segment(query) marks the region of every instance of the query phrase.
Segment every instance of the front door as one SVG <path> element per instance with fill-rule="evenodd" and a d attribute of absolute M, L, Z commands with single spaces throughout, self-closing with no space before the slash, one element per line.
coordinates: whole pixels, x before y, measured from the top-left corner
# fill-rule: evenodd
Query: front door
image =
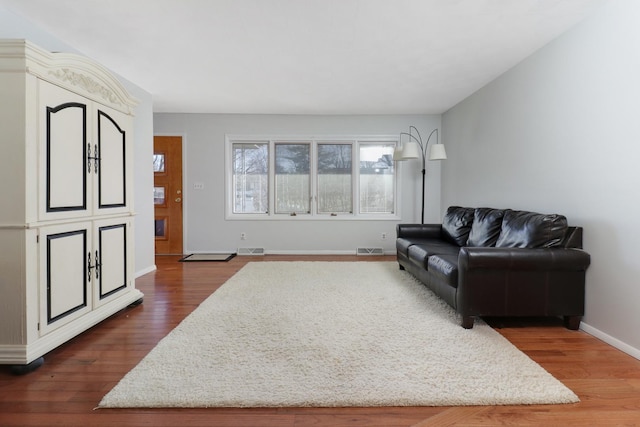
<path fill-rule="evenodd" d="M 182 138 L 178 136 L 154 136 L 154 200 L 155 222 L 155 251 L 157 255 L 178 254 L 183 254 L 183 221 L 182 204 L 184 196 L 182 190 Z"/>

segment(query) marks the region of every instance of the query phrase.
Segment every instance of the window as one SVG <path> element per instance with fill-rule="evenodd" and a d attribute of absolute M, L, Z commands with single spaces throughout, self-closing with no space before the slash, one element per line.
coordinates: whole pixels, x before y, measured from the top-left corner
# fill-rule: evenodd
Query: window
<path fill-rule="evenodd" d="M 232 194 L 234 195 L 233 212 L 246 214 L 249 213 L 268 213 L 268 161 L 269 145 L 265 143 L 241 143 L 239 144 L 233 144 L 232 157 L 233 167 Z"/>
<path fill-rule="evenodd" d="M 334 217 L 361 219 L 395 218 L 396 206 L 396 174 L 392 156 L 397 141 L 396 137 L 318 138 L 250 138 L 227 136 L 229 186 L 227 187 L 228 199 L 228 218 L 254 218 L 258 215 L 265 219 L 279 219 L 293 217 L 308 219 Z"/>
<path fill-rule="evenodd" d="M 157 172 L 165 172 L 165 155 L 160 153 L 161 154 L 155 153 L 153 157 L 154 173 Z"/>
<path fill-rule="evenodd" d="M 276 210 L 276 214 L 284 214 L 310 213 L 311 206 L 310 195 L 310 143 L 275 143 L 275 182 L 276 186 L 275 190 Z"/>
<path fill-rule="evenodd" d="M 338 144 L 320 143 L 318 146 L 317 164 L 318 184 L 318 212 L 326 214 L 353 213 L 352 176 L 352 144 Z"/>
<path fill-rule="evenodd" d="M 360 191 L 360 213 L 393 213 L 395 200 L 394 194 L 395 178 L 394 164 L 392 159 L 394 147 L 393 145 L 362 145 L 360 148 L 360 181 L 359 185 Z"/>

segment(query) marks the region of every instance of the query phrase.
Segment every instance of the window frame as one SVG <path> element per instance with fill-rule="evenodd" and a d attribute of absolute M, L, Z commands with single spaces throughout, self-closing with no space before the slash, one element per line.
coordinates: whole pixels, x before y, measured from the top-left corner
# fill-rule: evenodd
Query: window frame
<path fill-rule="evenodd" d="M 273 181 L 274 187 L 273 192 L 268 195 L 269 199 L 273 196 L 273 215 L 282 216 L 289 216 L 308 215 L 312 213 L 314 203 L 313 202 L 313 193 L 314 193 L 312 185 L 313 169 L 312 165 L 313 159 L 313 155 L 311 151 L 313 149 L 313 145 L 308 141 L 283 141 L 279 140 L 273 142 L 273 155 L 269 158 L 273 157 L 274 166 L 273 170 L 273 174 L 269 173 L 268 175 L 268 179 Z M 298 210 L 290 211 L 278 211 L 278 194 L 277 181 L 278 171 L 276 165 L 276 161 L 278 154 L 277 146 L 292 146 L 294 145 L 303 146 L 308 146 L 308 151 L 309 171 L 308 169 L 309 180 L 306 186 L 309 194 L 309 200 L 306 202 L 310 205 L 306 212 Z"/>
<path fill-rule="evenodd" d="M 236 194 L 234 190 L 235 160 L 233 149 L 231 144 L 230 149 L 226 155 L 228 161 L 225 166 L 229 178 L 226 185 L 226 191 L 228 191 L 228 201 L 227 210 L 234 215 L 246 215 L 254 217 L 260 215 L 264 215 L 264 213 L 260 211 L 250 212 L 235 212 L 236 202 Z M 271 209 L 269 195 L 272 193 L 270 177 L 274 166 L 271 161 L 272 153 L 269 151 L 273 148 L 268 144 L 262 141 L 252 140 L 246 140 L 238 144 L 245 145 L 265 145 L 267 150 L 267 162 L 266 166 L 267 186 L 267 214 Z"/>
<path fill-rule="evenodd" d="M 355 155 L 355 150 L 359 148 L 355 141 L 343 140 L 335 140 L 317 139 L 312 146 L 315 154 L 313 161 L 314 172 L 313 176 L 315 183 L 314 194 L 312 194 L 313 204 L 313 208 L 316 216 L 328 217 L 346 216 L 350 216 L 357 212 L 355 196 L 359 193 L 356 187 L 355 176 L 355 166 L 357 162 L 357 158 Z M 347 145 L 351 146 L 351 171 L 350 175 L 351 179 L 351 208 L 350 212 L 319 212 L 319 201 L 318 196 L 320 192 L 319 172 L 318 167 L 320 145 Z"/>
<path fill-rule="evenodd" d="M 367 213 L 360 213 L 360 146 L 365 145 L 387 145 L 395 147 L 400 143 L 397 135 L 353 135 L 345 136 L 339 135 L 319 136 L 297 135 L 277 136 L 269 135 L 263 136 L 226 134 L 225 142 L 225 219 L 230 220 L 334 220 L 387 220 L 396 221 L 400 219 L 399 207 L 401 203 L 399 192 L 399 180 L 401 168 L 400 162 L 394 163 L 394 176 L 393 189 L 394 195 L 393 212 Z M 247 143 L 268 144 L 268 211 L 264 213 L 234 213 L 233 170 L 233 145 Z M 275 144 L 310 144 L 310 213 L 275 213 L 276 194 L 275 180 Z M 352 208 L 351 213 L 318 213 L 318 148 L 319 144 L 346 144 L 351 145 L 351 186 Z"/>

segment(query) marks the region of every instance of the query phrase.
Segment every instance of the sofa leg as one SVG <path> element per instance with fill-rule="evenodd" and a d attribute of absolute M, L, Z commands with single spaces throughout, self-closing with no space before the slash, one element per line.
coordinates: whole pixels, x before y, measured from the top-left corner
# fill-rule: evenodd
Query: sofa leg
<path fill-rule="evenodd" d="M 578 330 L 580 325 L 582 316 L 564 316 L 564 324 L 567 329 L 574 330 Z"/>
<path fill-rule="evenodd" d="M 399 270 L 405 270 L 405 267 L 403 265 L 399 264 Z"/>
<path fill-rule="evenodd" d="M 474 324 L 474 317 L 472 316 L 463 316 L 462 319 L 461 326 L 466 329 L 472 329 Z"/>

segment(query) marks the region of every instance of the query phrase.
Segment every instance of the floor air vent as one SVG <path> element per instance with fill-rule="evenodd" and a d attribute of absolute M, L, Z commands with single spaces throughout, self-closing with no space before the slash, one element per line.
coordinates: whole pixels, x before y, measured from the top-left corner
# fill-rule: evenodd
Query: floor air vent
<path fill-rule="evenodd" d="M 264 252 L 264 248 L 238 248 L 237 253 L 237 255 L 264 255 L 265 251 Z"/>
<path fill-rule="evenodd" d="M 370 248 L 360 247 L 358 248 L 357 249 L 357 255 L 383 255 L 384 253 L 382 248 Z"/>

